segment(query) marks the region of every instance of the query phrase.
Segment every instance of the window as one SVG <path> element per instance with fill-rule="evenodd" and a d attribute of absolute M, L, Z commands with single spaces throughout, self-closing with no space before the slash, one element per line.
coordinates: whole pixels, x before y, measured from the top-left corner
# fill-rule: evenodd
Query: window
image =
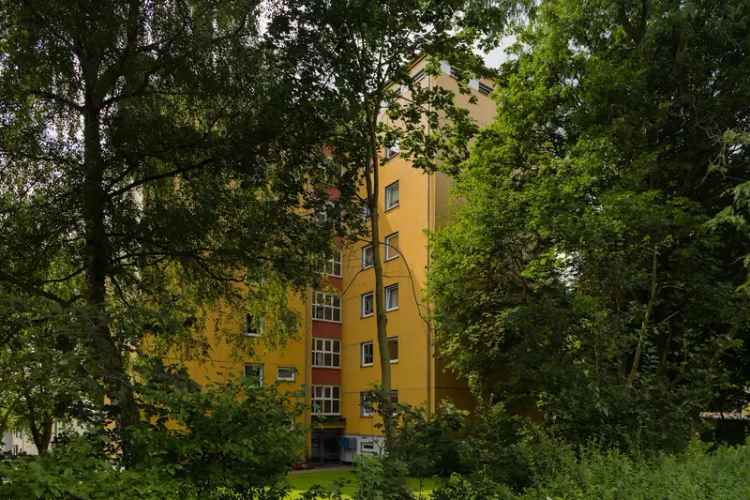
<path fill-rule="evenodd" d="M 392 144 L 385 147 L 384 150 L 384 154 L 385 160 L 389 160 L 397 156 L 400 152 L 400 144 L 397 138 Z"/>
<path fill-rule="evenodd" d="M 277 370 L 277 381 L 287 381 L 294 382 L 296 374 L 296 369 L 293 367 L 279 367 Z"/>
<path fill-rule="evenodd" d="M 336 368 L 340 368 L 340 358 L 341 354 L 340 349 L 340 341 L 336 339 L 313 338 L 313 354 L 312 365 L 315 367 Z"/>
<path fill-rule="evenodd" d="M 336 294 L 317 291 L 314 292 L 313 313 L 313 319 L 318 320 L 336 322 L 341 322 L 341 304 L 340 297 Z"/>
<path fill-rule="evenodd" d="M 385 307 L 386 311 L 394 310 L 399 308 L 399 284 L 396 284 L 385 287 Z"/>
<path fill-rule="evenodd" d="M 375 412 L 375 404 L 377 401 L 377 396 L 375 392 L 371 391 L 366 391 L 364 392 L 360 392 L 360 415 L 363 417 L 371 417 Z M 390 395 L 390 399 L 391 403 L 397 404 L 399 400 L 398 395 L 398 390 L 391 390 Z"/>
<path fill-rule="evenodd" d="M 330 258 L 323 260 L 320 267 L 320 273 L 335 277 L 341 277 L 341 253 L 339 249 L 334 249 Z"/>
<path fill-rule="evenodd" d="M 373 344 L 372 340 L 361 344 L 361 366 L 363 367 L 372 366 L 374 357 Z"/>
<path fill-rule="evenodd" d="M 391 363 L 398 362 L 399 358 L 399 341 L 398 337 L 389 337 L 388 340 L 389 357 Z"/>
<path fill-rule="evenodd" d="M 255 337 L 260 336 L 261 332 L 261 321 L 252 314 L 246 314 L 243 335 L 251 337 Z"/>
<path fill-rule="evenodd" d="M 483 94 L 485 95 L 489 95 L 493 91 L 492 87 L 488 85 L 483 83 L 481 82 L 482 81 L 478 82 L 478 91 Z"/>
<path fill-rule="evenodd" d="M 398 181 L 396 181 L 385 187 L 385 210 L 389 210 L 395 208 L 399 206 L 399 185 Z"/>
<path fill-rule="evenodd" d="M 320 385 L 312 385 L 312 404 L 313 414 L 319 416 L 336 415 L 340 415 L 340 386 Z"/>
<path fill-rule="evenodd" d="M 263 382 L 263 364 L 246 364 L 244 369 L 244 373 L 245 377 L 249 379 L 259 386 L 262 386 Z"/>
<path fill-rule="evenodd" d="M 360 392 L 360 415 L 363 417 L 371 417 L 374 413 L 373 403 L 374 399 L 374 395 L 370 390 L 365 392 Z"/>
<path fill-rule="evenodd" d="M 399 255 L 399 236 L 398 232 L 386 236 L 385 241 L 385 260 L 391 260 L 397 258 Z"/>
<path fill-rule="evenodd" d="M 374 266 L 374 250 L 371 244 L 370 246 L 366 246 L 362 248 L 361 261 L 361 268 L 364 269 Z"/>
<path fill-rule="evenodd" d="M 361 317 L 364 318 L 373 315 L 374 311 L 374 296 L 373 292 L 368 292 L 361 295 Z"/>

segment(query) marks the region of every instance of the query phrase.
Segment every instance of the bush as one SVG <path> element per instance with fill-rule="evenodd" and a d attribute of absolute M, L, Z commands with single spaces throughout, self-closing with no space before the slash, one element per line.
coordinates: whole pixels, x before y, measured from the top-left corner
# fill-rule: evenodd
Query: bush
<path fill-rule="evenodd" d="M 466 433 L 466 414 L 449 404 L 444 404 L 432 415 L 427 415 L 424 409 L 400 404 L 390 455 L 407 464 L 409 474 L 416 477 L 447 476 L 451 474 L 468 472 L 470 469 L 461 459 L 460 453 L 461 443 Z"/>
<path fill-rule="evenodd" d="M 358 483 L 357 500 L 407 500 L 413 498 L 405 482 L 408 472 L 407 465 L 395 457 L 363 456 L 357 459 L 354 470 Z"/>
<path fill-rule="evenodd" d="M 182 495 L 179 483 L 166 472 L 153 468 L 121 469 L 103 458 L 102 449 L 94 440 L 81 438 L 54 448 L 46 455 L 37 457 L 30 456 L 0 462 L 0 498 L 9 498 L 24 500 L 70 498 L 90 500 L 101 499 L 178 499 Z"/>
<path fill-rule="evenodd" d="M 750 497 L 750 445 L 735 447 L 720 447 L 714 452 L 709 452 L 709 445 L 692 441 L 685 452 L 647 457 L 640 455 L 631 455 L 612 449 L 606 451 L 593 447 L 581 451 L 578 458 L 571 447 L 552 448 L 559 442 L 546 438 L 533 445 L 531 440 L 524 442 L 523 453 L 528 462 L 535 484 L 522 492 L 514 494 L 506 486 L 496 484 L 489 478 L 478 475 L 463 477 L 457 475 L 433 493 L 433 500 L 456 500 L 484 498 L 498 500 L 548 500 L 555 499 L 598 500 L 648 500 L 657 498 L 664 500 L 744 500 Z"/>
<path fill-rule="evenodd" d="M 163 366 L 155 362 L 141 373 L 143 383 L 138 387 L 139 401 L 144 417 L 142 424 L 128 430 L 128 444 L 137 458 L 120 456 L 116 442 L 105 426 L 98 427 L 96 432 L 83 437 L 76 437 L 55 447 L 48 455 L 0 462 L 0 498 L 108 500 L 131 499 L 237 499 L 274 500 L 286 498 L 286 474 L 302 455 L 305 434 L 293 424 L 298 409 L 272 387 L 256 387 L 250 382 L 201 388 L 190 381 L 183 371 Z"/>

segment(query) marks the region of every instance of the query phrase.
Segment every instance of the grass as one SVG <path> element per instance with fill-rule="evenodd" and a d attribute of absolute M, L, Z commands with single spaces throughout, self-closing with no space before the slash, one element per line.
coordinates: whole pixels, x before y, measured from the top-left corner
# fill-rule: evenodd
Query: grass
<path fill-rule="evenodd" d="M 346 485 L 341 489 L 345 497 L 352 498 L 357 490 L 356 478 L 350 469 L 336 469 L 330 470 L 322 469 L 289 474 L 289 479 L 292 489 L 290 495 L 286 498 L 290 500 L 295 499 L 302 493 L 315 485 L 320 485 L 329 488 L 336 481 L 347 481 Z M 422 486 L 422 496 L 429 494 L 437 484 L 437 480 L 433 479 L 426 479 Z M 419 480 L 415 478 L 408 478 L 407 484 L 415 495 L 419 493 Z"/>

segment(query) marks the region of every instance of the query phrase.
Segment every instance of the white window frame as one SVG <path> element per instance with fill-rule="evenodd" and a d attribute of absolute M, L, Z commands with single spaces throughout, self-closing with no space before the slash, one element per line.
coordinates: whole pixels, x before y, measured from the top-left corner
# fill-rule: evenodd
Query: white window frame
<path fill-rule="evenodd" d="M 399 284 L 395 283 L 384 287 L 385 309 L 387 311 L 393 311 L 399 309 Z M 392 303 L 393 299 L 393 293 L 394 289 L 396 292 L 396 302 L 395 307 Z"/>
<path fill-rule="evenodd" d="M 384 159 L 387 161 L 399 155 L 400 153 L 400 143 L 398 139 L 396 139 L 393 144 L 384 147 Z"/>
<path fill-rule="evenodd" d="M 342 277 L 342 268 L 341 251 L 338 249 L 334 249 L 330 258 L 325 259 L 321 262 L 320 269 L 321 274 L 329 276 L 338 278 Z"/>
<path fill-rule="evenodd" d="M 360 361 L 361 367 L 369 367 L 373 366 L 374 362 L 374 343 L 371 341 L 367 341 L 360 344 Z M 365 347 L 369 345 L 370 351 L 370 361 L 368 362 L 365 361 Z"/>
<path fill-rule="evenodd" d="M 387 342 L 389 353 L 390 363 L 396 363 L 399 361 L 400 355 L 400 344 L 399 337 L 397 336 L 391 336 L 393 337 L 388 337 Z M 391 352 L 391 342 L 395 342 L 397 346 L 397 350 L 398 356 L 395 358 L 390 358 Z"/>
<path fill-rule="evenodd" d="M 337 416 L 341 415 L 341 389 L 339 385 L 312 385 L 312 395 L 311 399 L 312 405 L 312 414 L 318 416 Z M 330 401 L 330 411 L 325 411 L 325 402 Z M 334 402 L 336 402 L 338 407 L 338 411 L 334 411 Z M 334 393 L 338 392 L 338 397 L 334 397 Z M 320 405 L 316 404 L 321 401 Z"/>
<path fill-rule="evenodd" d="M 246 313 L 243 331 L 243 335 L 247 337 L 258 337 L 262 335 L 262 318 L 256 318 L 252 313 Z M 254 329 L 255 330 L 251 329 L 251 324 Z"/>
<path fill-rule="evenodd" d="M 385 211 L 386 211 L 400 207 L 400 192 L 399 181 L 397 180 L 385 186 L 384 193 L 384 207 Z M 394 203 L 393 197 L 394 190 L 396 194 L 397 192 L 395 201 Z M 389 197 L 389 192 L 391 194 Z"/>
<path fill-rule="evenodd" d="M 399 250 L 398 245 L 392 247 L 389 242 L 394 238 L 398 240 L 399 236 L 399 232 L 395 232 L 386 236 L 384 240 L 384 245 L 385 249 L 384 254 L 384 260 L 388 261 L 393 260 L 399 257 Z"/>
<path fill-rule="evenodd" d="M 259 386 L 263 386 L 264 378 L 264 365 L 261 363 L 246 363 L 244 367 L 244 376 L 247 378 L 251 376 L 248 372 L 248 369 L 251 367 L 258 368 L 258 377 L 257 381 Z"/>
<path fill-rule="evenodd" d="M 361 252 L 361 269 L 366 269 L 370 268 L 374 266 L 374 250 L 371 244 L 366 246 L 362 247 Z M 366 257 L 367 255 L 371 256 L 369 262 Z"/>
<path fill-rule="evenodd" d="M 361 318 L 367 318 L 373 316 L 375 312 L 375 297 L 373 292 L 366 292 L 361 295 L 360 302 L 360 310 Z M 371 300 L 371 309 L 369 313 L 365 310 L 366 299 L 368 296 Z"/>
<path fill-rule="evenodd" d="M 340 339 L 327 338 L 321 337 L 314 337 L 312 340 L 312 366 L 319 368 L 329 368 L 340 369 L 341 365 L 341 343 Z M 327 359 L 330 359 L 330 363 L 327 365 Z"/>
<path fill-rule="evenodd" d="M 277 381 L 294 382 L 296 378 L 296 368 L 292 367 L 277 367 L 277 378 L 276 376 Z M 292 376 L 286 377 L 281 377 L 281 370 L 289 370 Z"/>
<path fill-rule="evenodd" d="M 312 317 L 315 320 L 336 323 L 341 323 L 341 299 L 338 294 L 325 292 L 317 290 L 313 292 Z M 326 318 L 326 311 L 330 311 L 330 318 Z"/>

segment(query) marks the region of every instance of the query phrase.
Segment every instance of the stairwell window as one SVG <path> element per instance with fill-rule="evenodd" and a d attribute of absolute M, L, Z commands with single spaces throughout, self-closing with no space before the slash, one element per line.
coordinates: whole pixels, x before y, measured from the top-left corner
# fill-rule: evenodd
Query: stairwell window
<path fill-rule="evenodd" d="M 312 366 L 322 368 L 340 368 L 341 352 L 340 340 L 336 339 L 320 338 L 313 338 L 313 351 Z"/>
<path fill-rule="evenodd" d="M 368 292 L 361 295 L 361 317 L 363 318 L 371 316 L 374 314 L 374 296 L 373 292 Z"/>
<path fill-rule="evenodd" d="M 385 261 L 392 260 L 398 258 L 399 254 L 399 233 L 395 232 L 385 237 L 384 244 L 385 242 Z"/>
<path fill-rule="evenodd" d="M 400 182 L 396 181 L 385 187 L 385 211 L 395 208 L 399 206 L 399 183 Z"/>
<path fill-rule="evenodd" d="M 340 386 L 322 385 L 312 385 L 312 411 L 314 415 L 323 416 L 335 416 L 340 415 Z"/>
<path fill-rule="evenodd" d="M 334 277 L 341 277 L 341 251 L 337 249 L 334 249 L 330 257 L 322 261 L 320 271 L 323 274 Z"/>
<path fill-rule="evenodd" d="M 341 322 L 341 302 L 340 298 L 337 294 L 318 291 L 314 291 L 312 315 L 314 320 L 317 320 L 333 322 Z"/>
<path fill-rule="evenodd" d="M 374 251 L 373 246 L 369 245 L 362 248 L 361 259 L 361 269 L 366 269 L 372 267 L 374 264 Z"/>
<path fill-rule="evenodd" d="M 393 285 L 388 286 L 384 288 L 385 296 L 385 307 L 386 311 L 390 311 L 395 310 L 399 308 L 399 287 L 398 283 Z"/>
<path fill-rule="evenodd" d="M 361 353 L 361 367 L 368 367 L 373 365 L 374 357 L 373 341 L 371 341 L 361 343 L 360 347 Z"/>

